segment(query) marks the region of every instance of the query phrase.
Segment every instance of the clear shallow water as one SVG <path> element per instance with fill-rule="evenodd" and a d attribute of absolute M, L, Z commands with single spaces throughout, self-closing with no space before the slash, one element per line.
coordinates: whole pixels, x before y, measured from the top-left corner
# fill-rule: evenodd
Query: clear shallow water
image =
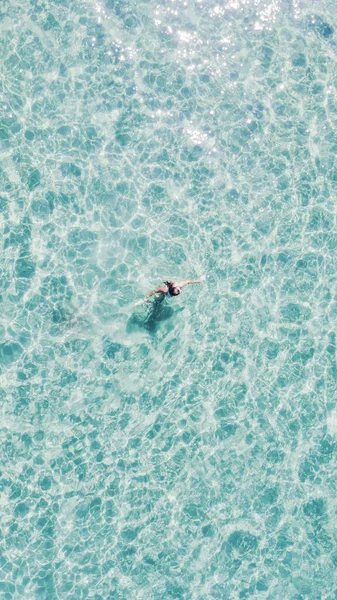
<path fill-rule="evenodd" d="M 336 203 L 337 171 L 336 6 L 333 1 L 275 2 L 117 2 L 5 2 L 1 9 L 2 96 L 1 103 L 1 396 L 1 594 L 6 599 L 222 599 L 257 598 L 302 600 L 337 599 L 336 500 L 337 411 L 336 406 Z M 135 308 L 135 301 L 167 277 L 193 277 L 207 272 L 207 285 L 187 289 L 171 303 Z"/>

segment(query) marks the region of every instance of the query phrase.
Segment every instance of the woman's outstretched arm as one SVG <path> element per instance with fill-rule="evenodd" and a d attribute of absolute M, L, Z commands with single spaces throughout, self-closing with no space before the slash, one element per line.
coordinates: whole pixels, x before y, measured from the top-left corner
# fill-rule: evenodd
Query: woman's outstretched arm
<path fill-rule="evenodd" d="M 178 287 L 182 288 L 187 285 L 195 283 L 201 283 L 205 281 L 205 277 L 203 276 L 202 275 L 199 279 L 193 280 L 187 280 L 180 282 L 174 282 L 174 285 Z"/>
<path fill-rule="evenodd" d="M 148 294 L 145 296 L 144 300 L 148 299 L 148 298 L 157 293 L 166 293 L 167 291 L 167 286 L 165 285 L 160 286 L 160 287 L 153 290 Z"/>
<path fill-rule="evenodd" d="M 166 293 L 167 291 L 167 287 L 164 283 L 162 286 L 153 290 L 148 294 L 141 300 L 138 301 L 134 304 L 138 305 L 144 303 L 148 298 L 157 293 Z"/>

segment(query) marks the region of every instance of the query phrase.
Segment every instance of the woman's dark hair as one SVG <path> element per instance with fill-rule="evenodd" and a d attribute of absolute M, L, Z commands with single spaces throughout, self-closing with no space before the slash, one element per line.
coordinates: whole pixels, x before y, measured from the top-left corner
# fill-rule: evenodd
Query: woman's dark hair
<path fill-rule="evenodd" d="M 176 287 L 170 286 L 169 290 L 171 295 L 176 296 L 180 294 L 180 289 Z"/>
<path fill-rule="evenodd" d="M 181 290 L 180 289 L 173 286 L 173 282 L 168 281 L 164 281 L 165 285 L 167 285 L 170 295 L 175 296 L 179 295 Z"/>

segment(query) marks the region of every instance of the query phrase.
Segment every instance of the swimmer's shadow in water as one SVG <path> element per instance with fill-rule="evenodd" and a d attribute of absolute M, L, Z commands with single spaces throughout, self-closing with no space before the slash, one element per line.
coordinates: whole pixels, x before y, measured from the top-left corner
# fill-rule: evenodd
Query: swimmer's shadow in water
<path fill-rule="evenodd" d="M 127 324 L 127 332 L 131 333 L 136 329 L 144 329 L 152 334 L 156 333 L 162 322 L 172 318 L 175 313 L 184 309 L 182 308 L 178 309 L 178 311 L 169 306 L 167 302 L 166 296 L 162 295 L 154 298 L 154 300 L 147 302 L 142 307 L 140 311 L 132 314 Z"/>

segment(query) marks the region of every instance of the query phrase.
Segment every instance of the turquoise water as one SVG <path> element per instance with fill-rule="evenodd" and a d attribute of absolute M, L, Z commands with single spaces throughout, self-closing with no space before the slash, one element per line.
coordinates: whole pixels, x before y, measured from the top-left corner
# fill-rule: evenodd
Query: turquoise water
<path fill-rule="evenodd" d="M 337 4 L 331 0 L 185 0 L 30 1 L 5 0 L 1 7 L 1 109 L 0 132 L 1 314 L 0 363 L 1 433 L 0 592 L 4 600 L 110 600 L 215 599 L 336 600 L 337 528 L 336 286 L 337 100 L 336 40 Z M 166 278 L 193 278 L 206 273 L 206 284 L 185 288 L 180 298 L 138 306 L 135 302 Z"/>

